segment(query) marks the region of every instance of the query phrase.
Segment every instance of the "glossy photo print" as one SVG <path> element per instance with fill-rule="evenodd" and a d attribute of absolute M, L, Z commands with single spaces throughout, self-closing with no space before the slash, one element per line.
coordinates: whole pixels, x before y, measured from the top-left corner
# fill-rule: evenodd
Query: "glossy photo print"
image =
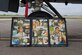
<path fill-rule="evenodd" d="M 37 46 L 43 46 L 48 45 L 48 24 L 47 19 L 33 19 L 32 22 L 32 45 Z"/>
<path fill-rule="evenodd" d="M 65 45 L 66 47 L 67 43 L 67 35 L 65 34 L 67 34 L 66 30 L 65 21 L 64 19 L 49 19 L 49 25 L 50 37 L 50 45 L 53 46 L 64 46 Z"/>
<path fill-rule="evenodd" d="M 25 46 L 30 45 L 30 20 L 29 19 L 25 19 L 17 18 L 18 19 L 13 19 L 12 24 L 12 32 L 11 45 L 14 46 Z"/>

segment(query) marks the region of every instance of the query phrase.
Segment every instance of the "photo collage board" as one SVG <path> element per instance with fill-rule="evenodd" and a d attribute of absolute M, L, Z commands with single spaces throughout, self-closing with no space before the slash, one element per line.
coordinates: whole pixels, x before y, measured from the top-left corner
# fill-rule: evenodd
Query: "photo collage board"
<path fill-rule="evenodd" d="M 13 18 L 12 21 L 12 26 L 11 30 L 12 28 L 11 35 L 12 33 L 11 37 L 12 35 L 11 42 L 11 46 L 29 46 L 30 44 L 30 20 L 29 19 L 17 18 Z"/>
<path fill-rule="evenodd" d="M 32 45 L 38 46 L 36 45 L 40 46 L 39 45 L 41 46 L 42 45 L 46 46 L 44 45 L 48 46 L 48 38 L 49 40 L 48 35 L 48 24 L 47 19 L 33 19 L 32 22 L 32 34 L 33 32 L 32 37 Z"/>
<path fill-rule="evenodd" d="M 50 39 L 50 45 L 53 46 L 63 46 L 67 44 L 68 44 L 67 41 L 67 34 L 66 25 L 66 21 L 63 19 L 49 19 L 49 27 Z"/>
<path fill-rule="evenodd" d="M 13 17 L 15 18 L 12 18 L 11 34 L 11 38 L 10 45 L 13 46 L 38 46 L 36 47 L 43 46 L 68 46 L 67 32 L 66 27 L 66 22 L 64 18 L 58 19 L 60 18 L 55 18 L 51 19 L 46 17 L 47 18 L 43 17 L 31 17 L 24 19 L 26 18 L 21 18 L 17 17 L 19 18 Z"/>

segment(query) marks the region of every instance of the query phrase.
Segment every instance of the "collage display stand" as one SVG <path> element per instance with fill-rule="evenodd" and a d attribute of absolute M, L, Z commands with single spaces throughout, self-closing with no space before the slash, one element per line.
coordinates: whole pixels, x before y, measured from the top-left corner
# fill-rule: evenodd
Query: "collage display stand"
<path fill-rule="evenodd" d="M 56 18 L 42 17 L 29 17 L 26 19 L 21 17 L 20 19 L 20 17 L 16 18 L 18 17 L 13 17 L 12 20 L 12 24 L 11 29 L 12 27 L 11 32 L 11 37 L 10 46 L 13 46 L 20 47 L 18 46 L 29 47 L 27 46 L 32 47 L 30 46 L 39 47 L 45 47 L 43 46 L 49 47 L 47 46 L 52 47 L 59 47 L 68 46 L 67 31 L 66 26 L 66 22 L 64 18 Z"/>

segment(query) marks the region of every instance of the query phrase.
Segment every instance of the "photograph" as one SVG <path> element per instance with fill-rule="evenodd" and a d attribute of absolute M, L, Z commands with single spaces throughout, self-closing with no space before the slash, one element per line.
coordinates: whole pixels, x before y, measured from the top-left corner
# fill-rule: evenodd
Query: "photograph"
<path fill-rule="evenodd" d="M 15 46 L 25 46 L 30 45 L 30 20 L 28 19 L 16 18 L 18 19 L 13 19 L 12 30 L 12 45 Z"/>

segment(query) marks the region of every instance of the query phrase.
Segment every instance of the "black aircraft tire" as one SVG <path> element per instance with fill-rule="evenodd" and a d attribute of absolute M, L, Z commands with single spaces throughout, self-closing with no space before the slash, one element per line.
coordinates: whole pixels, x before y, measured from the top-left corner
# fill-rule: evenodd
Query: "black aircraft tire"
<path fill-rule="evenodd" d="M 49 13 L 42 11 L 37 11 L 32 13 L 27 17 L 48 17 L 53 18 Z"/>

